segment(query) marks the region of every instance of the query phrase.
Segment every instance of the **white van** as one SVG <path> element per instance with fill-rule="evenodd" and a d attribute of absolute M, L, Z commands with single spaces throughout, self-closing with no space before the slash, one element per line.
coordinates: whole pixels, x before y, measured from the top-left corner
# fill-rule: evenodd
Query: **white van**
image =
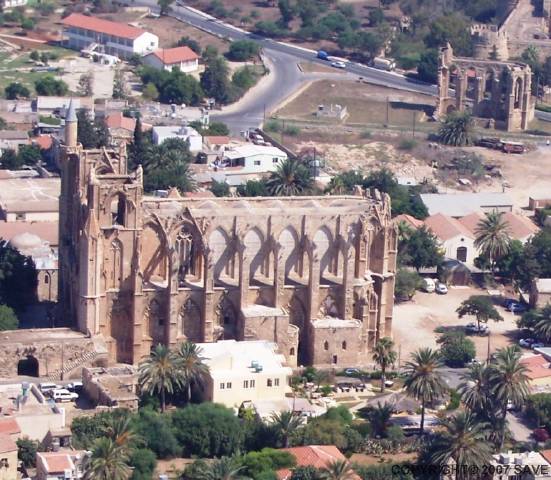
<path fill-rule="evenodd" d="M 51 398 L 56 402 L 70 402 L 75 400 L 78 399 L 79 395 L 66 389 L 56 389 L 51 392 Z"/>
<path fill-rule="evenodd" d="M 423 290 L 428 293 L 431 293 L 435 291 L 435 287 L 436 287 L 434 280 L 430 278 L 424 278 L 423 285 Z"/>
<path fill-rule="evenodd" d="M 60 389 L 60 386 L 55 383 L 49 382 L 44 382 L 39 384 L 39 388 L 42 393 L 42 394 L 46 394 L 56 389 Z"/>

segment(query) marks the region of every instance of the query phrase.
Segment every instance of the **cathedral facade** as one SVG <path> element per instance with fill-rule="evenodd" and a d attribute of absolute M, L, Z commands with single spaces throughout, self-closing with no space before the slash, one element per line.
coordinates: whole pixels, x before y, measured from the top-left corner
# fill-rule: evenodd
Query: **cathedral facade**
<path fill-rule="evenodd" d="M 306 365 L 347 367 L 372 363 L 369 353 L 378 338 L 391 335 L 397 234 L 390 218 L 390 199 L 377 193 L 345 196 L 267 198 L 182 198 L 175 190 L 166 198 L 144 196 L 141 169 L 129 173 L 124 145 L 114 150 L 84 150 L 76 141 L 76 117 L 68 115 L 65 146 L 61 157 L 62 183 L 60 202 L 60 299 L 62 312 L 76 319 L 79 330 L 92 336 L 102 336 L 107 343 L 111 362 L 136 363 L 157 343 L 173 346 L 182 341 L 209 342 L 221 339 L 251 340 L 260 339 L 276 342 L 291 366 Z"/>

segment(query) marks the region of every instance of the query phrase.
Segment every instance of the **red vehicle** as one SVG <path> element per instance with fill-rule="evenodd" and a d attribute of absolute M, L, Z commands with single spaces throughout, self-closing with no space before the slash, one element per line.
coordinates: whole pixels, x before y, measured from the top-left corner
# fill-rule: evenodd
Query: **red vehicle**
<path fill-rule="evenodd" d="M 525 149 L 524 144 L 518 142 L 506 141 L 502 141 L 502 150 L 506 153 L 517 153 L 521 154 L 524 153 Z"/>
<path fill-rule="evenodd" d="M 533 436 L 536 441 L 540 442 L 544 442 L 548 440 L 549 440 L 550 436 L 546 428 L 541 427 L 536 429 L 533 432 Z"/>

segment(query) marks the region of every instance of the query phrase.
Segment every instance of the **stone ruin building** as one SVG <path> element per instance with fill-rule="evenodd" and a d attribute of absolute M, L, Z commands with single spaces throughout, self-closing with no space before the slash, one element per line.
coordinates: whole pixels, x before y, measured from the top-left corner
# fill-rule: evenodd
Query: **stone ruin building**
<path fill-rule="evenodd" d="M 524 130 L 528 128 L 529 123 L 534 117 L 535 105 L 531 95 L 531 86 L 532 74 L 529 66 L 518 62 L 507 62 L 455 57 L 449 44 L 441 49 L 439 58 L 438 79 L 438 97 L 435 113 L 441 118 L 453 111 L 470 111 L 475 117 L 488 120 L 484 126 L 505 130 L 511 132 Z"/>
<path fill-rule="evenodd" d="M 141 167 L 134 172 L 128 172 L 125 143 L 116 149 L 85 150 L 76 142 L 76 117 L 69 111 L 61 162 L 62 180 L 60 203 L 60 300 L 63 313 L 75 319 L 77 329 L 92 338 L 100 337 L 105 341 L 110 362 L 138 363 L 156 343 L 175 345 L 187 339 L 196 342 L 209 342 L 221 339 L 251 340 L 260 339 L 276 342 L 290 365 L 355 366 L 371 363 L 369 353 L 379 336 L 391 336 L 397 233 L 391 221 L 389 196 L 376 193 L 342 196 L 267 198 L 183 198 L 173 189 L 167 198 L 145 197 Z"/>

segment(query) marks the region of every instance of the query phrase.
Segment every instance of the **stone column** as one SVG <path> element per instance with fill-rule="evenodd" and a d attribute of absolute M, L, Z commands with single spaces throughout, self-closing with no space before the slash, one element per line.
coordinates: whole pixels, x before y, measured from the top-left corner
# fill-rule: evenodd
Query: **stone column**
<path fill-rule="evenodd" d="M 248 297 L 250 277 L 250 266 L 251 260 L 247 254 L 246 249 L 244 244 L 240 243 L 238 247 L 238 253 L 239 269 L 239 285 L 240 295 L 239 304 L 240 302 L 239 308 L 245 308 L 248 304 Z"/>
<path fill-rule="evenodd" d="M 354 249 L 349 245 L 347 245 L 344 250 L 343 255 L 343 272 L 342 295 L 341 318 L 348 320 L 352 318 L 353 290 L 355 267 Z"/>
<path fill-rule="evenodd" d="M 319 295 L 320 273 L 320 260 L 316 246 L 312 245 L 309 249 L 310 256 L 309 269 L 308 299 L 308 309 L 306 322 L 310 322 L 314 320 L 318 317 L 319 307 Z"/>
<path fill-rule="evenodd" d="M 466 80 L 463 72 L 458 72 L 457 76 L 456 87 L 455 96 L 456 94 L 456 108 L 459 112 L 464 110 L 464 105 L 466 85 Z"/>
<path fill-rule="evenodd" d="M 278 308 L 282 307 L 282 301 L 284 288 L 285 278 L 285 265 L 282 246 L 281 244 L 277 243 L 274 249 L 274 306 Z"/>
<path fill-rule="evenodd" d="M 179 272 L 180 260 L 176 248 L 172 247 L 169 250 L 169 278 L 167 294 L 168 294 L 167 311 L 167 321 L 165 328 L 166 344 L 172 347 L 176 345 L 176 341 L 178 334 L 178 294 L 179 280 L 178 276 Z"/>
<path fill-rule="evenodd" d="M 212 260 L 212 253 L 208 247 L 206 247 L 203 253 L 204 257 L 203 265 L 204 269 L 203 277 L 204 281 L 204 291 L 202 317 L 203 327 L 203 342 L 212 342 L 214 335 L 214 267 Z"/>

